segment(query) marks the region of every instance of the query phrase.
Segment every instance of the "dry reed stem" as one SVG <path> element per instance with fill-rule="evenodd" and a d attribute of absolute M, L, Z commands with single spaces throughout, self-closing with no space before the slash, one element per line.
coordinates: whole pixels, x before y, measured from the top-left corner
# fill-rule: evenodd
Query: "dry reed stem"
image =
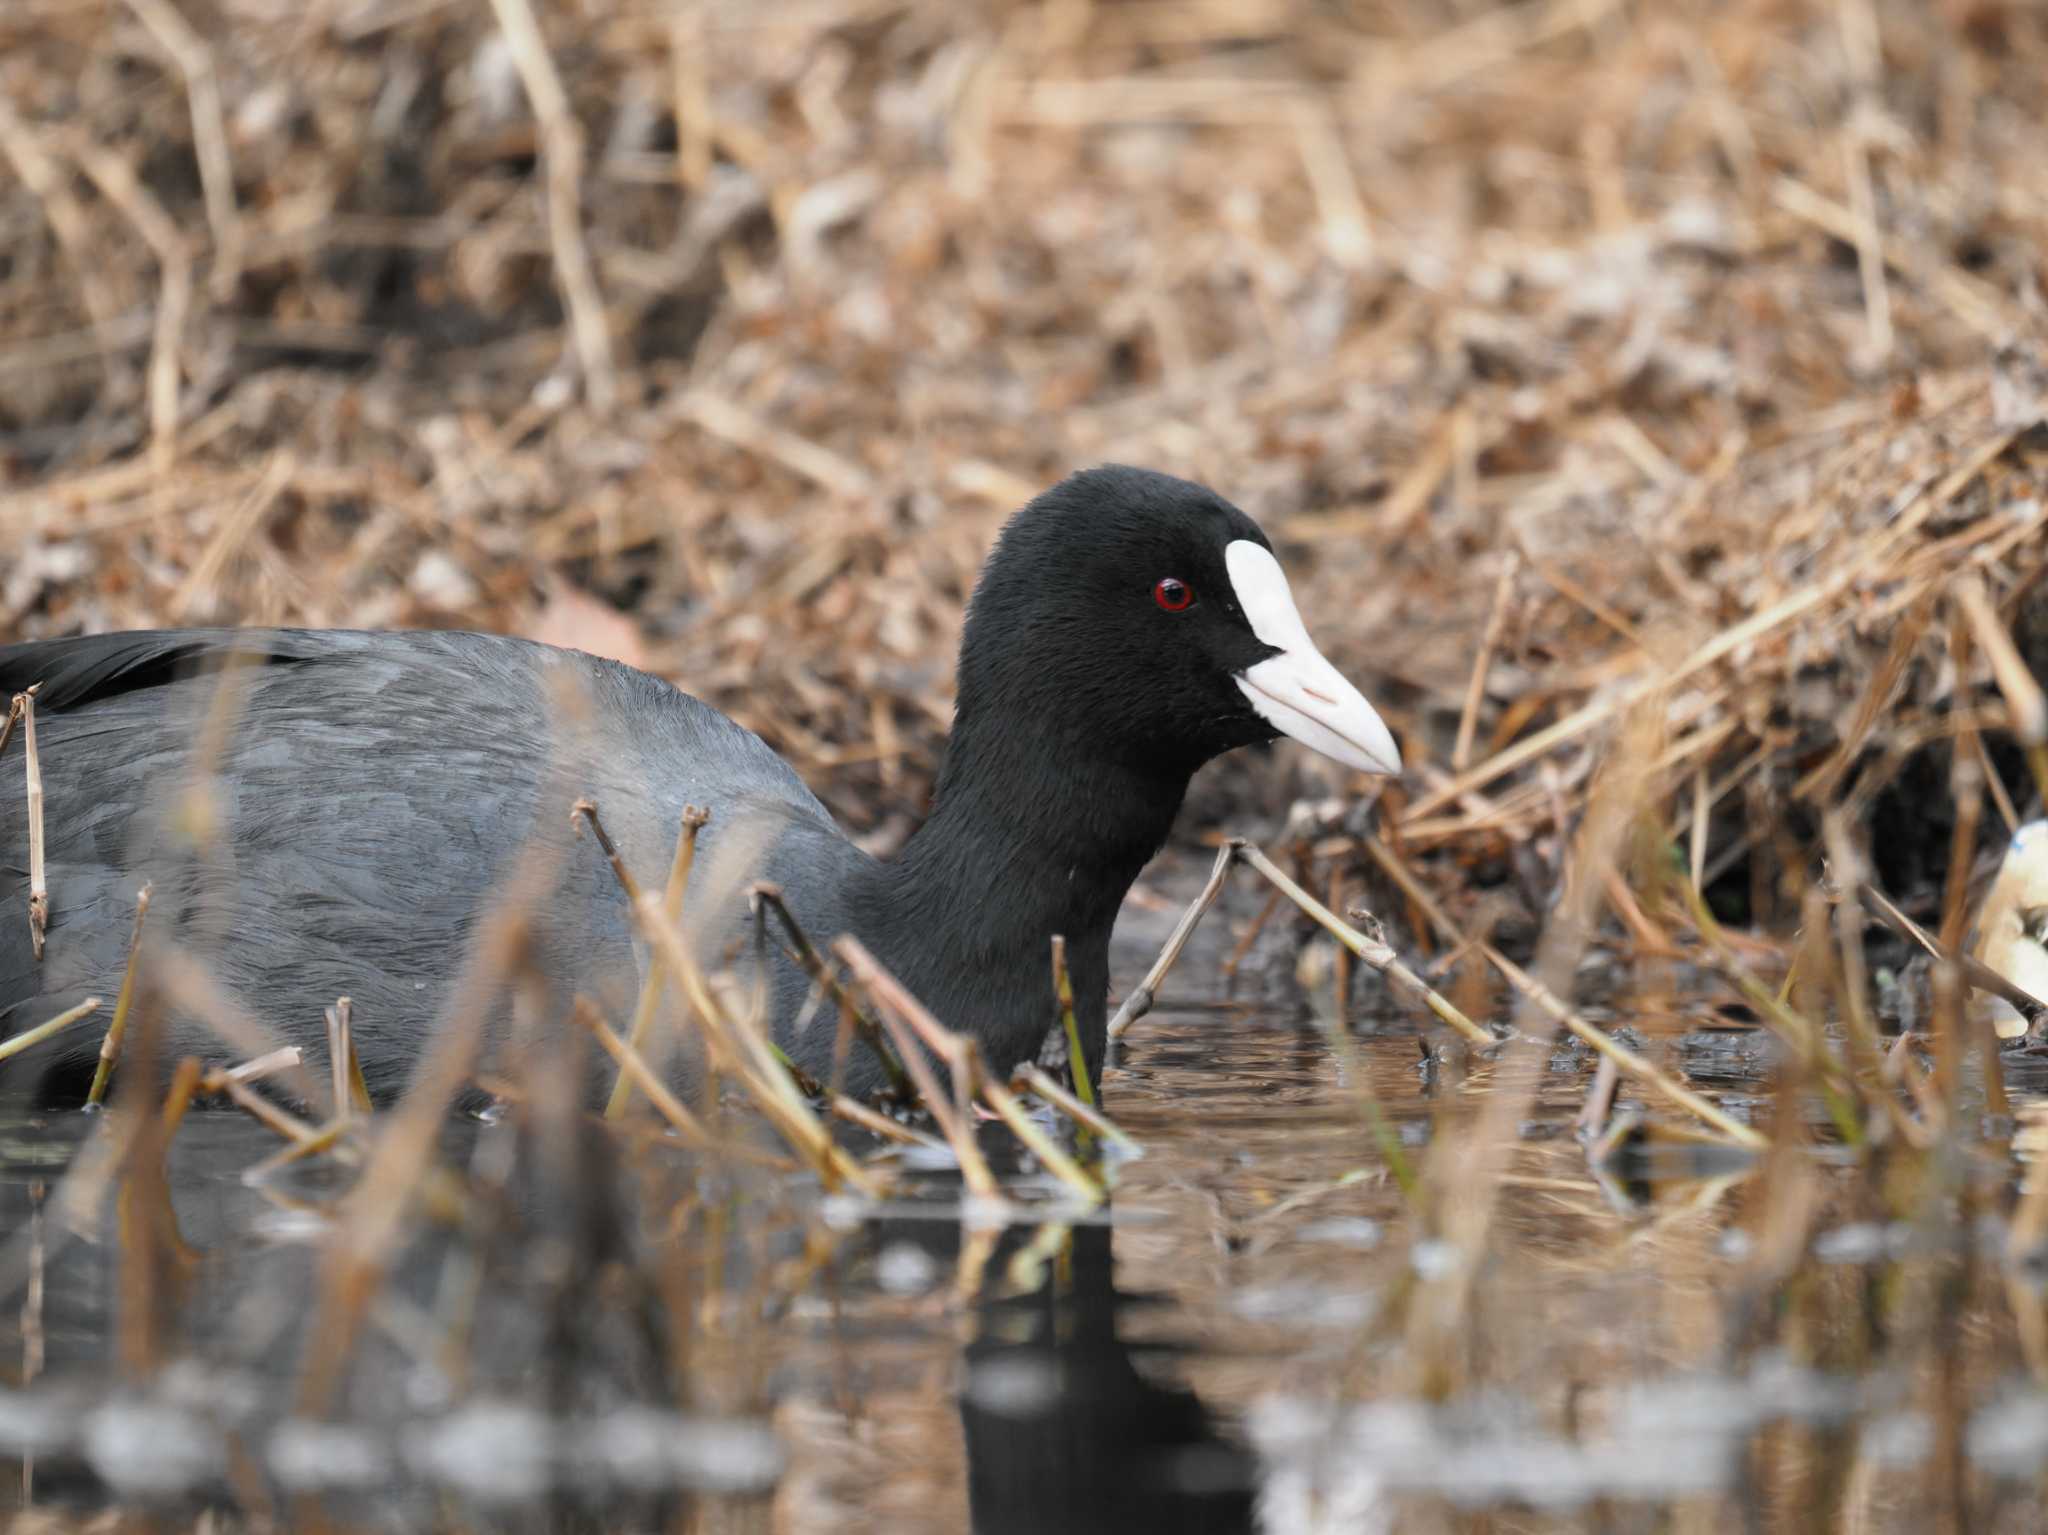
<path fill-rule="evenodd" d="M 301 1053 L 294 1047 L 288 1047 L 231 1067 L 208 1071 L 200 1080 L 197 1090 L 212 1095 L 226 1097 L 274 1133 L 296 1145 L 318 1140 L 320 1130 L 254 1091 L 249 1083 L 300 1065 Z"/>
<path fill-rule="evenodd" d="M 121 1111 L 135 1123 L 135 1133 L 128 1139 L 115 1186 L 115 1254 L 118 1303 L 114 1330 L 117 1356 L 124 1371 L 136 1380 L 146 1379 L 158 1369 L 168 1341 L 167 1335 L 196 1259 L 180 1233 L 170 1193 L 167 1168 L 168 1148 L 192 1095 L 191 1062 L 180 1062 L 161 1110 L 147 1100 L 149 1075 L 138 1073 L 121 1095 Z M 146 1017 L 143 1025 L 145 1073 L 153 1073 L 156 1065 L 157 1020 Z"/>
<path fill-rule="evenodd" d="M 1156 1002 L 1158 991 L 1202 918 L 1219 897 L 1236 854 L 1237 842 L 1228 840 L 1219 851 L 1203 888 L 1181 917 L 1141 983 L 1126 996 L 1107 1025 L 1107 1038 L 1113 1041 L 1120 1038 L 1131 1024 L 1147 1014 Z"/>
<path fill-rule="evenodd" d="M 97 1106 L 102 1103 L 111 1073 L 116 1063 L 135 996 L 143 927 L 152 896 L 152 887 L 146 884 L 137 893 L 135 913 L 124 971 L 113 1014 L 103 1041 L 86 1101 L 88 1106 Z"/>
<path fill-rule="evenodd" d="M 1450 944 L 1479 954 L 1530 1002 L 1625 1073 L 1737 1143 L 1747 1146 L 1762 1145 L 1763 1138 L 1752 1128 L 1732 1118 L 1715 1105 L 1572 1011 L 1490 943 L 1476 941 L 1464 933 L 1400 859 L 1375 838 L 1366 843 L 1368 854 L 1389 874 Z"/>
<path fill-rule="evenodd" d="M 1902 935 L 1917 944 L 1938 962 L 1954 961 L 1969 985 L 2002 998 L 2028 1018 L 2030 1029 L 2038 1027 L 2043 1017 L 2048 1015 L 2048 999 L 2036 998 L 1999 973 L 1967 953 L 1945 949 L 1941 942 L 1918 924 L 1872 884 L 1864 884 L 1857 892 L 1870 910 Z"/>
<path fill-rule="evenodd" d="M 332 1007 L 322 1010 L 327 1029 L 331 1072 L 335 1097 L 335 1120 L 347 1120 L 353 1114 L 367 1115 L 373 1112 L 373 1106 L 352 1035 L 352 1000 L 342 995 Z"/>
<path fill-rule="evenodd" d="M 350 1131 L 350 1121 L 334 1119 L 312 1129 L 305 1137 L 291 1139 L 287 1145 L 244 1170 L 240 1178 L 245 1186 L 254 1187 L 262 1185 L 287 1168 L 309 1158 L 332 1152 L 344 1146 Z M 354 1157 L 345 1158 L 352 1164 Z"/>
<path fill-rule="evenodd" d="M 908 1098 L 913 1086 L 879 1025 L 858 1004 L 827 965 L 789 909 L 779 889 L 768 882 L 757 882 L 752 888 L 752 898 L 775 913 L 788 938 L 787 953 L 803 969 L 822 996 L 829 997 L 840 1006 L 842 1018 L 875 1056 L 889 1080 L 891 1093 Z"/>
<path fill-rule="evenodd" d="M 336 1004 L 323 1009 L 329 1065 L 330 1085 L 334 1107 L 331 1124 L 346 1125 L 354 1107 L 353 1085 L 350 1079 L 351 1013 L 350 998 L 338 998 Z"/>
<path fill-rule="evenodd" d="M 1782 210 L 1810 223 L 1860 251 L 1866 241 L 1878 237 L 1884 265 L 1926 288 L 1960 320 L 1987 340 L 1999 343 L 2019 329 L 2018 318 L 2006 301 L 1947 264 L 1933 264 L 1899 242 L 1881 239 L 1855 212 L 1819 194 L 1791 177 L 1780 177 L 1772 187 L 1773 199 Z"/>
<path fill-rule="evenodd" d="M 939 1138 L 897 1121 L 841 1093 L 834 1093 L 825 1105 L 832 1115 L 884 1139 L 933 1151 L 950 1153 L 951 1148 Z"/>
<path fill-rule="evenodd" d="M 69 184 L 69 176 L 53 150 L 15 113 L 5 93 L 0 93 L 0 153 L 5 155 L 26 187 L 34 194 L 75 275 L 82 299 L 103 353 L 112 349 L 119 320 L 119 306 L 111 294 L 95 248 L 91 223 Z"/>
<path fill-rule="evenodd" d="M 172 1006 L 198 1019 L 226 1045 L 235 1057 L 247 1059 L 266 1057 L 281 1049 L 276 1034 L 239 999 L 226 990 L 203 961 L 160 934 L 151 941 L 144 957 L 150 988 Z M 325 1084 L 300 1064 L 286 1069 L 292 1092 L 318 1108 L 325 1115 L 331 1115 L 333 1106 L 325 1101 Z"/>
<path fill-rule="evenodd" d="M 641 897 L 632 908 L 641 931 L 677 977 L 701 1024 L 706 1041 L 724 1060 L 757 1105 L 795 1151 L 814 1167 L 829 1186 L 843 1183 L 872 1198 L 880 1193 L 879 1184 L 835 1143 L 797 1087 L 784 1060 L 758 1030 L 730 1016 L 714 998 L 679 932 L 664 920 L 661 904 L 655 898 Z"/>
<path fill-rule="evenodd" d="M 298 1046 L 282 1046 L 257 1056 L 226 1067 L 216 1068 L 206 1073 L 201 1084 L 203 1090 L 209 1092 L 223 1092 L 227 1083 L 247 1084 L 287 1072 L 302 1064 L 303 1052 Z"/>
<path fill-rule="evenodd" d="M 676 165 L 678 179 L 690 192 L 702 191 L 712 175 L 716 147 L 713 108 L 706 58 L 705 4 L 693 3 L 678 6 L 672 14 L 668 41 L 678 149 Z"/>
<path fill-rule="evenodd" d="M 709 821 L 709 811 L 685 805 L 680 822 L 678 840 L 664 894 L 663 909 L 666 922 L 680 924 L 698 834 Z M 644 976 L 627 1039 L 634 1053 L 646 1051 L 666 981 L 665 969 L 650 956 L 648 971 Z M 624 1114 L 631 1098 L 631 1078 L 623 1065 L 603 1114 L 607 1120 L 618 1121 Z"/>
<path fill-rule="evenodd" d="M 1116 1144 L 1129 1153 L 1142 1155 L 1142 1147 L 1096 1106 L 1082 1102 L 1035 1063 L 1027 1063 L 1015 1074 L 1015 1079 L 1065 1113 L 1084 1129 Z"/>
<path fill-rule="evenodd" d="M 1866 1077 L 1874 1083 L 1882 1083 L 1885 1054 L 1871 1009 L 1868 968 L 1863 943 L 1864 920 L 1861 905 L 1851 898 L 1832 902 L 1834 947 L 1839 966 L 1840 1012 L 1853 1053 Z M 1854 892 L 1868 884 L 1868 868 L 1863 852 L 1852 837 L 1849 825 L 1837 806 L 1830 808 L 1823 816 L 1823 836 L 1830 863 L 1830 878 Z M 1870 1095 L 1883 1110 L 1894 1129 L 1911 1139 L 1916 1130 L 1894 1097 L 1878 1090 Z M 1826 923 L 1827 894 L 1817 889 L 1811 892 L 1811 921 Z"/>
<path fill-rule="evenodd" d="M 0 721 L 0 754 L 4 754 L 5 748 L 10 742 L 26 710 L 26 693 L 12 696 L 7 714 Z"/>
<path fill-rule="evenodd" d="M 965 1053 L 978 1091 L 995 1113 L 1027 1147 L 1043 1166 L 1087 1207 L 1098 1205 L 1107 1197 L 1103 1184 L 1051 1140 L 1033 1121 L 1015 1097 L 982 1068 L 978 1044 L 970 1037 L 964 1039 Z"/>
<path fill-rule="evenodd" d="M 1051 941 L 1051 952 L 1055 997 L 1069 1058 L 1069 1065 L 1079 1099 L 1090 1106 L 1097 1102 L 1095 1088 L 1090 1078 L 1075 1012 L 1073 990 L 1066 958 L 1066 942 L 1063 934 L 1053 934 Z"/>
<path fill-rule="evenodd" d="M 24 738 L 29 880 L 28 917 L 33 957 L 40 962 L 44 955 L 49 914 L 44 815 L 44 787 L 36 733 L 35 700 L 40 684 L 34 684 L 12 699 L 12 710 L 19 710 Z"/>
<path fill-rule="evenodd" d="M 694 391 L 677 406 L 679 416 L 715 437 L 756 454 L 847 500 L 863 500 L 875 494 L 873 479 L 855 463 L 821 445 L 774 426 L 730 400 L 702 391 Z"/>
<path fill-rule="evenodd" d="M 1493 1034 L 1476 1023 L 1413 972 L 1384 941 L 1367 935 L 1342 920 L 1298 885 L 1254 845 L 1239 840 L 1232 845 L 1237 857 L 1244 861 L 1355 956 L 1423 1002 L 1434 1015 L 1478 1046 L 1490 1047 L 1500 1042 Z"/>
<path fill-rule="evenodd" d="M 797 1162 L 716 1135 L 690 1110 L 630 1043 L 616 1034 L 587 999 L 578 997 L 574 1019 L 588 1029 L 619 1065 L 622 1075 L 629 1075 L 655 1108 L 685 1143 L 705 1153 L 747 1162 L 781 1172 L 795 1171 Z"/>
<path fill-rule="evenodd" d="M 46 1021 L 0 1041 L 0 1062 L 4 1062 L 64 1030 L 97 1010 L 101 1003 L 98 997 L 90 997 Z"/>
<path fill-rule="evenodd" d="M 1832 754 L 1797 783 L 1795 797 L 1826 801 L 1832 799 L 1842 776 L 1865 746 L 1883 710 L 1890 703 L 1927 628 L 1933 609 L 1932 602 L 1925 597 L 1913 605 L 1894 629 L 1885 657 L 1862 688 L 1849 724 Z"/>
<path fill-rule="evenodd" d="M 609 415 L 618 403 L 619 393 L 608 320 L 588 250 L 582 223 L 581 186 L 585 154 L 582 130 L 569 105 L 561 80 L 528 0 L 490 0 L 540 127 L 545 167 L 549 238 L 587 396 L 599 416 Z"/>
<path fill-rule="evenodd" d="M 915 997 L 851 934 L 835 939 L 832 950 L 875 1005 L 880 1019 L 895 1041 L 899 1058 L 960 1164 L 963 1179 L 972 1194 L 986 1201 L 1000 1201 L 1000 1187 L 977 1143 L 964 1092 L 966 1062 L 958 1037 L 943 1027 Z M 920 1040 L 948 1063 L 957 1095 L 949 1098 L 941 1089 Z"/>
<path fill-rule="evenodd" d="M 590 1031 L 602 1047 L 619 1065 L 621 1084 L 630 1081 L 641 1086 L 653 1106 L 685 1142 L 703 1151 L 717 1151 L 720 1141 L 648 1065 L 630 1040 L 622 1039 L 608 1026 L 589 999 L 578 997 L 574 1020 Z M 606 1119 L 616 1118 L 607 1110 Z"/>

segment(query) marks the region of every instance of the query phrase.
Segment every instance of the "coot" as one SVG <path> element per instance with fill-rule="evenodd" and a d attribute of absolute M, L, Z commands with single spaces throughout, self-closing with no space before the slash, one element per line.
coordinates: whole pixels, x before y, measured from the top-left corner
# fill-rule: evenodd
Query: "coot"
<path fill-rule="evenodd" d="M 86 996 L 117 994 L 140 885 L 154 887 L 147 932 L 199 958 L 228 993 L 318 1060 L 326 1005 L 346 994 L 372 1094 L 395 1097 L 420 1056 L 491 894 L 525 848 L 540 847 L 550 892 L 536 907 L 532 953 L 555 1013 L 580 991 L 622 1020 L 645 962 L 611 871 L 569 824 L 571 803 L 590 797 L 646 889 L 661 888 L 687 804 L 711 810 L 690 891 L 693 931 L 743 932 L 746 883 L 773 880 L 815 941 L 853 932 L 945 1021 L 978 1036 L 994 1069 L 1006 1073 L 1036 1048 L 1054 1017 L 1048 940 L 1066 934 L 1079 1021 L 1093 1068 L 1103 1052 L 1110 929 L 1124 894 L 1167 835 L 1194 770 L 1219 752 L 1288 735 L 1359 771 L 1398 773 L 1398 749 L 1377 713 L 1313 646 L 1267 538 L 1249 517 L 1206 487 L 1115 465 L 1074 474 L 1025 506 L 1004 528 L 971 600 L 959 659 L 956 719 L 929 817 L 895 857 L 878 860 L 852 845 L 804 783 L 763 741 L 704 703 L 630 667 L 517 639 L 472 633 L 255 630 L 122 633 L 0 647 L 0 699 L 37 682 L 50 907 L 46 953 L 30 948 L 25 796 L 0 788 L 0 1038 L 40 1022 Z M 809 981 L 777 952 L 770 958 L 769 999 L 783 1046 L 815 1074 L 829 1070 L 836 1024 L 830 1009 L 799 1031 Z M 0 1077 L 40 1064 L 44 1096 L 74 1092 L 98 1048 L 100 1030 L 85 1024 L 11 1062 Z M 209 717 L 233 722 L 212 752 L 214 834 L 194 841 L 180 790 L 200 767 Z M 173 1013 L 168 1048 L 219 1057 L 224 1049 L 197 1019 Z M 845 1082 L 856 1093 L 882 1085 L 880 1065 L 857 1049 Z M 234 710 L 215 711 L 221 661 L 237 656 Z M 494 1014 L 489 1038 L 502 1043 L 514 1016 L 509 999 Z"/>

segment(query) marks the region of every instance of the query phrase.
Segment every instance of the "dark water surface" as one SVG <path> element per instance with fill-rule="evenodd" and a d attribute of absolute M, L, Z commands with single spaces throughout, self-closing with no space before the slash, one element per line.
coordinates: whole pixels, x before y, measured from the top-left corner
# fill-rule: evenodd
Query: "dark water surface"
<path fill-rule="evenodd" d="M 288 1524 L 318 1515 L 340 1528 L 1161 1531 L 1922 1529 L 1945 1478 L 1962 1480 L 1973 1528 L 2044 1528 L 2048 1334 L 2038 1290 L 1988 1257 L 2007 1164 L 1985 1156 L 1959 1180 L 1982 1198 L 1947 1221 L 1900 1222 L 1879 1212 L 1824 1148 L 1790 1176 L 1684 1143 L 1652 1143 L 1595 1171 L 1571 1129 L 1593 1073 L 1583 1050 L 1554 1050 L 1503 1180 L 1489 1259 L 1476 1274 L 1413 1216 L 1369 1123 L 1368 1095 L 1410 1163 L 1493 1091 L 1500 1062 L 1418 1045 L 1414 1019 L 1361 990 L 1361 1034 L 1341 1053 L 1303 1012 L 1293 936 L 1276 928 L 1245 978 L 1246 1005 L 1223 1005 L 1215 973 L 1228 922 L 1169 990 L 1211 1001 L 1163 1005 L 1128 1036 L 1105 1083 L 1109 1108 L 1143 1152 L 1117 1161 L 1111 1208 L 1076 1217 L 994 1130 L 983 1137 L 1037 1217 L 989 1226 L 943 1164 L 912 1171 L 908 1193 L 879 1207 L 744 1169 L 708 1174 L 671 1144 L 589 1149 L 570 1195 L 514 1120 L 449 1124 L 440 1160 L 494 1194 L 488 1231 L 456 1212 L 406 1245 L 350 1348 L 348 1382 L 323 1413 L 306 1410 L 306 1360 L 320 1342 L 322 1241 L 348 1173 L 313 1164 L 252 1188 L 243 1175 L 278 1143 L 242 1114 L 194 1113 L 173 1142 L 169 1181 L 176 1240 L 146 1270 L 120 1257 L 144 1214 L 112 1198 L 67 1211 L 62 1178 L 109 1121 L 81 1114 L 0 1121 L 0 1513 L 28 1512 L 23 1528 L 70 1529 L 111 1506 L 154 1510 L 176 1524 L 213 1505 Z M 1678 983 L 1635 995 L 1607 976 L 1608 1004 L 1647 1049 L 1739 1113 L 1764 1112 L 1767 1052 L 1755 1031 L 1714 1026 Z M 1821 1234 L 1790 1279 L 1766 1264 L 1777 1199 L 1819 1200 Z M 1172 914 L 1163 904 L 1126 922 L 1117 974 L 1135 977 Z M 2012 1072 L 2020 1146 L 2048 1123 L 2046 1085 Z"/>

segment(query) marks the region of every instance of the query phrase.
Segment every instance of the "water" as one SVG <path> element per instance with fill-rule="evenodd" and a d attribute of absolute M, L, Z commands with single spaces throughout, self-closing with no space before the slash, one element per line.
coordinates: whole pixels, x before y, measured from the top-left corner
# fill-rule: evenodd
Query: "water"
<path fill-rule="evenodd" d="M 693 1516 L 707 1529 L 1230 1531 L 1923 1528 L 1935 1493 L 1957 1480 L 1978 1528 L 2037 1529 L 2048 1446 L 2048 1319 L 2038 1289 L 1997 1261 L 2011 1188 L 1989 1153 L 1964 1168 L 1952 1219 L 1898 1219 L 1841 1155 L 1817 1149 L 1790 1172 L 1680 1139 L 1638 1142 L 1596 1172 L 1570 1129 L 1592 1075 L 1585 1051 L 1557 1049 L 1519 1127 L 1486 1257 L 1472 1273 L 1445 1234 L 1420 1227 L 1369 1125 L 1375 1110 L 1411 1165 L 1499 1088 L 1503 1063 L 1419 1048 L 1410 1014 L 1371 1010 L 1345 1056 L 1301 1013 L 1291 932 L 1276 926 L 1244 977 L 1245 1006 L 1224 1005 L 1213 982 L 1228 923 L 1257 905 L 1245 892 L 1120 1051 L 1105 1097 L 1144 1155 L 1118 1163 L 1111 1208 L 1074 1221 L 965 1229 L 953 1173 L 927 1164 L 879 1209 L 760 1171 L 703 1168 L 669 1144 L 581 1138 L 574 1198 L 518 1120 L 450 1122 L 439 1151 L 471 1193 L 402 1248 L 363 1314 L 344 1386 L 323 1411 L 308 1405 L 306 1373 L 332 1315 L 323 1242 L 349 1174 L 317 1163 L 255 1188 L 242 1175 L 277 1143 L 241 1114 L 193 1114 L 174 1143 L 168 1185 L 176 1235 L 137 1233 L 146 1209 L 65 1212 L 60 1180 L 108 1121 L 80 1114 L 0 1121 L 0 1511 L 41 1510 L 62 1530 L 111 1505 L 185 1519 L 212 1505 L 283 1518 L 315 1511 L 345 1527 L 650 1528 Z M 1755 1032 L 1714 1022 L 1687 978 L 1611 974 L 1590 989 L 1646 1046 L 1739 1112 L 1764 1112 L 1770 1056 Z M 1055 1192 L 993 1128 L 982 1139 L 1037 1210 L 1057 1208 Z M 1119 944 L 1118 975 L 1135 976 L 1171 913 L 1136 912 Z M 2013 1067 L 2014 1114 L 2030 1134 L 2048 1099 L 2037 1062 Z M 1819 1235 L 1789 1254 L 1772 1249 L 1795 1204 Z M 119 1256 L 154 1240 L 148 1287 Z"/>

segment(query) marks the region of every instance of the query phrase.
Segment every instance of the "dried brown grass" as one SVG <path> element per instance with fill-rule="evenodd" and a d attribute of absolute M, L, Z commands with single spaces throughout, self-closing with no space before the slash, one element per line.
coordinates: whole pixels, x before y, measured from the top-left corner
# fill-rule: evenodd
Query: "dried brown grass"
<path fill-rule="evenodd" d="M 741 9 L 585 0 L 501 35 L 485 10 L 341 0 L 306 13 L 246 0 L 196 7 L 26 3 L 0 19 L 0 149 L 19 177 L 0 190 L 1 629 L 24 633 L 198 619 L 541 628 L 551 590 L 589 588 L 629 609 L 638 635 L 603 634 L 765 732 L 858 823 L 917 803 L 947 717 L 951 645 L 974 568 L 1001 513 L 1069 466 L 1118 457 L 1200 475 L 1240 499 L 1292 546 L 1310 615 L 1341 663 L 1379 685 L 1420 769 L 1400 822 L 1407 845 L 1487 852 L 1548 830 L 1547 760 L 1571 806 L 1609 724 L 1650 686 L 1670 687 L 1675 779 L 1697 772 L 1733 796 L 1896 741 L 1990 679 L 1919 664 L 1842 740 L 1838 721 L 1930 585 L 1967 564 L 2007 618 L 2042 570 L 2038 257 L 2048 196 L 2033 130 L 2048 24 L 2022 8 L 1826 4 L 1317 7 L 1285 0 L 966 7 L 867 0 Z M 576 187 L 549 170 L 582 146 Z"/>
<path fill-rule="evenodd" d="M 1645 900 L 1645 840 L 1685 849 L 1690 884 L 1783 938 L 1815 905 L 1823 822 L 1876 856 L 1876 878 L 1931 922 L 1956 915 L 1975 845 L 1949 792 L 1951 759 L 1988 765 L 1986 835 L 2039 794 L 2009 745 L 2039 746 L 2023 675 L 2048 670 L 2048 376 L 2041 364 L 2048 177 L 2037 130 L 2048 16 L 2020 6 L 1856 1 L 1421 3 L 832 0 L 758 8 L 604 0 L 485 8 L 337 0 L 304 13 L 254 0 L 22 1 L 1 17 L 0 362 L 0 633 L 203 620 L 490 626 L 627 651 L 760 730 L 864 829 L 919 804 L 947 718 L 951 647 L 975 567 L 1001 515 L 1056 474 L 1104 457 L 1146 462 L 1216 483 L 1276 532 L 1327 649 L 1387 704 L 1414 771 L 1387 803 L 1383 842 L 1339 825 L 1312 852 L 1417 882 L 1387 909 L 1490 941 L 1479 886 L 1518 866 L 1580 919 L 1549 951 L 1564 982 L 1594 925 L 1641 951 L 1679 942 L 1728 969 L 1791 958 L 1693 911 Z M 1798 1062 L 1786 1069 L 1774 1156 L 1747 1210 L 1756 1297 L 1795 1274 L 1824 1207 L 1803 1173 Z M 1656 742 L 1618 764 L 1655 831 L 1583 814 L 1627 720 Z M 1835 992 L 1861 1015 L 1862 954 L 1845 918 L 1841 965 L 1783 1007 L 1792 1029 Z M 1954 1028 L 1931 1085 L 1903 1067 L 1929 1135 L 1956 1122 Z M 1511 1186 L 1496 1125 L 1439 1204 Z M 1448 1381 L 1469 1305 L 1422 1326 L 1421 1376 Z M 1894 1088 L 1846 1052 L 1814 1063 L 1903 1122 Z M 1934 1161 L 1886 1214 L 1912 1219 L 1953 1192 Z"/>

